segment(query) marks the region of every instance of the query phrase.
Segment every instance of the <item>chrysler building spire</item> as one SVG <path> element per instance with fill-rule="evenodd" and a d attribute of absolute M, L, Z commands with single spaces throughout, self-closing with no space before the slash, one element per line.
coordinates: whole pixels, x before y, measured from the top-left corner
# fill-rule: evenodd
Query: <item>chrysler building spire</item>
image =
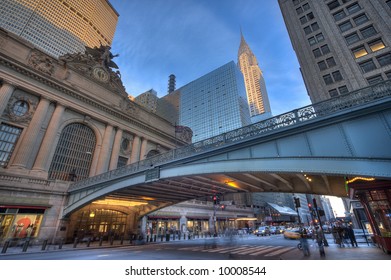
<path fill-rule="evenodd" d="M 259 68 L 257 60 L 244 38 L 243 34 L 241 29 L 241 40 L 238 52 L 238 65 L 244 77 L 245 84 L 251 117 L 257 116 L 256 121 L 270 117 L 271 117 L 271 111 L 267 92 L 265 83 L 261 69 Z"/>

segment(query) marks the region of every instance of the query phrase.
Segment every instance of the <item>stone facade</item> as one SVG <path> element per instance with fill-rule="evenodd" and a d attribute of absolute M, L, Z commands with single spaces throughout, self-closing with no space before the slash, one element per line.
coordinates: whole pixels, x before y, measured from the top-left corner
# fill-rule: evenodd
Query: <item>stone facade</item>
<path fill-rule="evenodd" d="M 1 138 L 0 158 L 0 239 L 33 237 L 37 240 L 48 239 L 53 242 L 60 237 L 73 237 L 68 226 L 75 222 L 61 220 L 63 207 L 66 201 L 70 181 L 96 175 L 117 168 L 118 166 L 135 162 L 187 143 L 175 137 L 175 127 L 164 119 L 152 114 L 129 99 L 122 84 L 119 71 L 114 71 L 113 56 L 108 49 L 87 49 L 86 53 L 64 56 L 58 59 L 50 57 L 19 37 L 0 29 L 0 116 Z M 76 159 L 87 162 L 87 173 L 83 176 L 78 169 L 68 173 L 63 165 L 63 177 L 59 177 L 60 171 L 54 166 L 54 159 L 62 156 L 62 149 L 68 148 L 77 151 L 76 146 L 83 143 L 66 142 L 65 131 L 75 125 L 91 134 L 84 141 L 93 139 L 95 144 L 82 156 L 72 156 Z M 116 207 L 115 211 L 127 215 L 127 226 L 135 227 L 136 215 L 140 210 L 135 207 Z M 100 205 L 98 209 L 110 209 L 109 205 Z M 94 205 L 87 209 L 98 207 Z"/>

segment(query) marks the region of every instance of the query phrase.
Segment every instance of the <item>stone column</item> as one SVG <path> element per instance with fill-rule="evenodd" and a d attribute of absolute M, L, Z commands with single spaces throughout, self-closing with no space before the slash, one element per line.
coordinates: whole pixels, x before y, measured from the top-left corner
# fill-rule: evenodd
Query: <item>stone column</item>
<path fill-rule="evenodd" d="M 36 110 L 30 123 L 26 131 L 23 136 L 22 140 L 17 151 L 16 150 L 16 155 L 11 165 L 11 168 L 26 168 L 26 166 L 33 150 L 33 147 L 37 144 L 36 142 L 41 128 L 46 116 L 50 103 L 48 99 L 41 98 Z"/>
<path fill-rule="evenodd" d="M 0 89 L 0 118 L 4 112 L 5 109 L 12 94 L 15 89 L 15 86 L 7 82 L 4 82 Z"/>
<path fill-rule="evenodd" d="M 112 170 L 117 168 L 118 161 L 120 148 L 121 146 L 122 135 L 123 133 L 122 129 L 120 129 L 118 128 L 116 132 L 116 133 L 112 150 L 111 158 L 109 168 L 109 170 Z"/>
<path fill-rule="evenodd" d="M 148 141 L 147 139 L 143 138 L 142 140 L 140 154 L 140 160 L 144 160 L 146 157 L 146 153 Z"/>
<path fill-rule="evenodd" d="M 51 118 L 38 153 L 38 154 L 33 167 L 33 171 L 42 172 L 47 172 L 49 169 L 49 160 L 50 152 L 55 148 L 53 145 L 60 126 L 61 122 L 65 109 L 64 105 L 57 104 L 54 112 Z"/>
<path fill-rule="evenodd" d="M 96 170 L 96 174 L 100 174 L 107 171 L 108 164 L 110 152 L 111 152 L 111 142 L 113 130 L 113 126 L 112 126 L 108 124 L 106 127 L 104 134 L 103 140 L 99 156 L 98 165 Z"/>
<path fill-rule="evenodd" d="M 135 135 L 133 139 L 132 147 L 132 151 L 129 164 L 130 163 L 133 163 L 139 161 L 140 155 L 140 137 L 136 135 Z"/>

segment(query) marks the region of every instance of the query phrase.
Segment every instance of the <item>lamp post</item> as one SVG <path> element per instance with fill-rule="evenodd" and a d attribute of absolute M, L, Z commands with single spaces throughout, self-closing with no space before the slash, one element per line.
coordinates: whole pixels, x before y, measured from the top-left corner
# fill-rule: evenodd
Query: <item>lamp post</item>
<path fill-rule="evenodd" d="M 323 234 L 323 238 L 324 246 L 328 247 L 329 246 L 326 238 L 324 234 L 323 229 L 322 223 L 320 218 L 321 218 L 319 214 L 319 211 L 317 206 L 317 202 L 315 198 L 313 198 L 313 205 L 315 209 L 316 215 L 319 222 L 320 228 Z"/>

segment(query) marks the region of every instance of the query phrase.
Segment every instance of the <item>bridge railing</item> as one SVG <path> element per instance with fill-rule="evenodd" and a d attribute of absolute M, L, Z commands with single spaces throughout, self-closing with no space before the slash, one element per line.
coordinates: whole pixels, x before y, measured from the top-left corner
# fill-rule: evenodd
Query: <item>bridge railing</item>
<path fill-rule="evenodd" d="M 357 107 L 384 98 L 391 96 L 391 81 L 386 81 L 381 83 L 348 93 L 344 95 L 307 106 L 246 126 L 182 147 L 133 163 L 105 173 L 76 182 L 69 188 L 71 192 L 109 180 L 149 169 L 160 164 L 166 163 L 208 151 L 237 142 L 239 142 L 270 133 L 289 127 L 293 127 L 313 119 L 330 115 Z"/>

